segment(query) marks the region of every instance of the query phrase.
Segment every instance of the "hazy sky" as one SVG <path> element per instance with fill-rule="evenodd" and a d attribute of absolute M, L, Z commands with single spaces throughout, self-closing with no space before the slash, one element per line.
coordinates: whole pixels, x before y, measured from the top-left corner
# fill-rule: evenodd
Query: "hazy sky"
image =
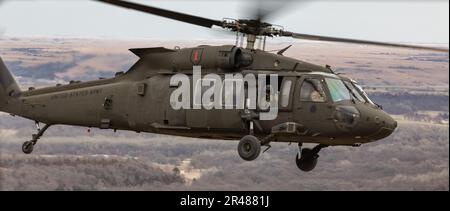
<path fill-rule="evenodd" d="M 200 39 L 216 37 L 225 38 L 218 30 L 210 30 L 199 27 L 133 11 L 114 7 L 100 3 L 86 0 L 34 0 L 10 0 L 0 5 L 0 33 L 7 37 L 28 36 L 57 36 L 80 37 L 141 38 L 170 39 Z M 446 1 L 429 3 L 425 0 L 420 3 L 397 2 L 393 3 L 382 3 L 375 1 L 367 1 L 363 3 L 347 2 L 333 2 L 329 0 L 324 2 L 295 3 L 286 10 L 284 15 L 279 15 L 272 19 L 272 23 L 284 26 L 286 30 L 304 33 L 374 40 L 396 42 L 449 43 L 449 5 Z M 168 1 L 156 0 L 147 1 L 143 0 L 132 0 L 150 5 L 220 20 L 224 17 L 242 18 L 248 16 L 248 1 L 240 1 L 172 0 Z"/>

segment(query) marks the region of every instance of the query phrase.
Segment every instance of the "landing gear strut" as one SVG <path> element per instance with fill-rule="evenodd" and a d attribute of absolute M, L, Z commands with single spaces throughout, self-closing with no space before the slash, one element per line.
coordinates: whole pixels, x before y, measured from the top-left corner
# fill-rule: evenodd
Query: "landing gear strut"
<path fill-rule="evenodd" d="M 26 154 L 31 154 L 33 151 L 34 147 L 39 139 L 43 136 L 45 132 L 51 125 L 47 124 L 41 129 L 38 122 L 36 122 L 37 129 L 38 133 L 32 135 L 32 140 L 24 142 L 22 146 L 22 151 Z"/>
<path fill-rule="evenodd" d="M 326 145 L 320 144 L 315 147 L 311 149 L 310 148 L 306 148 L 302 149 L 302 143 L 299 143 L 299 152 L 296 157 L 296 163 L 299 169 L 303 171 L 308 172 L 312 170 L 316 167 L 318 160 L 319 156 L 318 153 L 319 153 L 321 149 L 328 147 L 328 145 Z"/>

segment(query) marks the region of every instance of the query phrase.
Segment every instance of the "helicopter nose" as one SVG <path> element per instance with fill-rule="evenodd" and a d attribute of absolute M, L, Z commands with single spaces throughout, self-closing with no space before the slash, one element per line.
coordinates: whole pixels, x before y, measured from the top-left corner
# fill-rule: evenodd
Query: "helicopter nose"
<path fill-rule="evenodd" d="M 393 119 L 390 115 L 386 114 L 384 114 L 383 120 L 384 118 L 383 126 L 388 128 L 389 129 L 393 131 L 397 128 L 398 124 L 396 120 Z"/>
<path fill-rule="evenodd" d="M 393 131 L 394 130 L 397 128 L 398 124 L 398 122 L 394 120 L 393 121 L 391 125 Z"/>
<path fill-rule="evenodd" d="M 397 121 L 395 120 L 390 116 L 386 113 L 382 112 L 375 117 L 375 122 L 377 126 L 378 124 L 378 131 L 374 134 L 372 136 L 373 139 L 378 140 L 385 138 L 389 136 L 394 132 L 398 125 Z"/>

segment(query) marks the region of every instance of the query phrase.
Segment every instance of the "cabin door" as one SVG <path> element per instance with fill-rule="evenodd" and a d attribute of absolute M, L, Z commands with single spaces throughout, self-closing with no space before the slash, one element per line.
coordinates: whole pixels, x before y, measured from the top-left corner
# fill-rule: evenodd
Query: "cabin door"
<path fill-rule="evenodd" d="M 306 127 L 306 129 L 310 129 L 316 132 L 320 133 L 320 131 L 315 131 L 316 128 L 318 128 L 326 122 L 329 117 L 329 111 L 331 106 L 328 102 L 327 96 L 325 90 L 325 85 L 322 78 L 316 77 L 307 77 L 305 78 L 300 78 L 297 83 L 296 93 L 294 106 L 295 120 Z"/>

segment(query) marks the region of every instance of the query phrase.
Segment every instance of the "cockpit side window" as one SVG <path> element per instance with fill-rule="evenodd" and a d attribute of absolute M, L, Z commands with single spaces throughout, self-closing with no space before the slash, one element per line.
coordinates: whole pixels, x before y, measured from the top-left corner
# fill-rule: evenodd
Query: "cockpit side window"
<path fill-rule="evenodd" d="M 301 101 L 320 102 L 324 102 L 326 101 L 326 97 L 322 83 L 319 79 L 305 79 L 302 85 L 300 93 L 300 99 Z"/>

